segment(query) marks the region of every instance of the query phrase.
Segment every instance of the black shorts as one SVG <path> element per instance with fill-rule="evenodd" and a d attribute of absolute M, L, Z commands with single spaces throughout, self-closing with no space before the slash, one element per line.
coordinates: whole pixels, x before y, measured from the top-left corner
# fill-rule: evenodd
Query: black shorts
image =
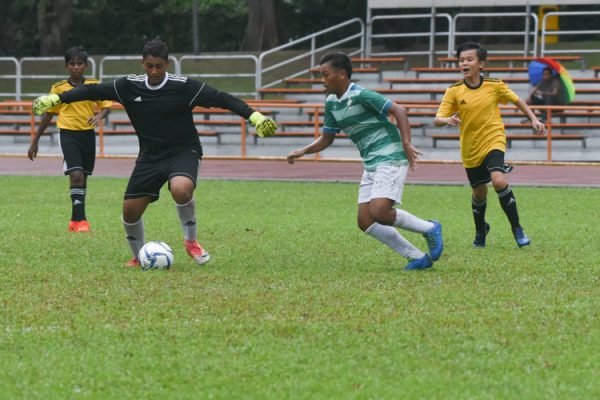
<path fill-rule="evenodd" d="M 125 194 L 123 199 L 128 199 L 144 197 L 151 197 L 151 202 L 158 200 L 160 191 L 163 185 L 174 176 L 185 176 L 192 180 L 195 186 L 197 181 L 200 164 L 200 154 L 194 150 L 187 150 L 166 159 L 155 161 L 137 160 L 133 171 L 129 180 Z"/>
<path fill-rule="evenodd" d="M 74 130 L 60 129 L 60 144 L 64 159 L 63 170 L 65 175 L 69 175 L 72 170 L 82 170 L 85 175 L 91 175 L 94 169 L 95 162 L 96 140 L 94 130 L 88 130 L 78 131 Z"/>
<path fill-rule="evenodd" d="M 491 171 L 497 171 L 507 173 L 512 170 L 512 166 L 504 163 L 504 152 L 500 150 L 494 149 L 488 153 L 481 165 L 473 168 L 466 168 L 466 171 L 470 185 L 474 187 L 480 184 L 485 184 L 491 181 Z"/>

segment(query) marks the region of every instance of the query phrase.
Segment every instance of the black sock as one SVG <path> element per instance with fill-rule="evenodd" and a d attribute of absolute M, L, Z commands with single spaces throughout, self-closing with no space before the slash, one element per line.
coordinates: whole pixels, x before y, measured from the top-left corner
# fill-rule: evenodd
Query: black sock
<path fill-rule="evenodd" d="M 487 203 L 486 199 L 479 202 L 472 197 L 472 209 L 476 230 L 478 232 L 485 232 L 485 224 L 486 226 L 485 217 Z"/>
<path fill-rule="evenodd" d="M 508 184 L 505 188 L 497 192 L 501 206 L 507 216 L 510 223 L 513 231 L 520 226 L 516 200 L 511 188 Z"/>
<path fill-rule="evenodd" d="M 72 205 L 72 215 L 71 220 L 76 221 L 86 220 L 85 211 L 85 187 L 70 187 L 70 194 Z"/>

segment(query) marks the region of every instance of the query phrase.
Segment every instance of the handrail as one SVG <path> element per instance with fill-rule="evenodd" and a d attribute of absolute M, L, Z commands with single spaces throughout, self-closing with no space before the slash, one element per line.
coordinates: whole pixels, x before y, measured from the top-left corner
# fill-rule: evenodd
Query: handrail
<path fill-rule="evenodd" d="M 61 61 L 64 65 L 64 57 L 52 56 L 54 57 L 24 57 L 20 59 L 19 63 L 21 76 L 20 75 L 21 82 L 21 86 L 24 79 L 45 80 L 43 79 L 50 80 L 52 79 L 57 80 L 65 79 L 65 74 L 23 74 L 22 72 L 24 69 L 23 64 L 27 62 L 48 61 Z M 91 72 L 85 75 L 92 77 L 96 77 L 96 62 L 93 57 L 88 57 L 88 63 L 91 67 Z M 27 95 L 33 97 L 43 95 L 49 92 L 28 92 Z"/>
<path fill-rule="evenodd" d="M 446 54 L 447 50 L 435 50 L 435 37 L 447 36 L 448 40 L 448 49 L 451 45 L 452 35 L 452 15 L 445 13 L 438 14 L 413 14 L 393 15 L 375 16 L 370 19 L 369 24 L 369 33 L 367 40 L 367 45 L 369 49 L 373 49 L 373 39 L 397 38 L 404 37 L 412 38 L 419 37 L 429 37 L 430 39 L 428 50 L 416 51 L 370 52 L 369 56 L 395 56 L 418 55 L 429 55 L 429 66 L 433 66 L 433 58 L 434 54 Z M 430 31 L 394 33 L 376 34 L 372 33 L 374 23 L 378 21 L 382 21 L 402 19 L 414 19 L 417 18 L 426 18 L 433 19 L 442 18 L 448 21 L 448 30 L 437 32 L 434 25 L 430 23 Z"/>
<path fill-rule="evenodd" d="M 129 73 L 111 74 L 104 74 L 104 66 L 106 61 L 114 61 L 135 60 L 139 60 L 141 63 L 141 56 L 105 56 L 100 60 L 99 75 L 98 77 L 101 82 L 106 78 L 118 78 L 126 75 Z M 172 65 L 172 68 L 175 74 L 180 75 L 180 65 L 178 60 L 174 56 L 170 55 L 169 60 Z"/>
<path fill-rule="evenodd" d="M 258 58 L 253 55 L 241 54 L 243 55 L 208 55 L 204 56 L 192 55 L 184 55 L 179 58 L 180 72 L 183 75 L 194 78 L 252 78 L 254 82 L 253 88 L 256 88 L 256 78 L 257 80 L 256 70 L 258 62 Z M 204 73 L 185 73 L 183 67 L 186 60 L 198 61 L 199 60 L 219 60 L 217 59 L 232 60 L 250 60 L 254 62 L 253 68 L 251 73 L 210 73 L 212 74 Z M 256 91 L 250 92 L 233 92 L 230 94 L 241 96 L 250 95 L 256 97 Z"/>
<path fill-rule="evenodd" d="M 17 100 L 21 100 L 21 74 L 20 63 L 16 58 L 12 57 L 0 57 L 0 62 L 6 61 L 15 63 L 15 75 L 0 75 L 0 79 L 15 79 L 15 92 L 13 93 L 8 92 L 4 93 L 0 93 L 0 96 L 14 95 Z"/>
<path fill-rule="evenodd" d="M 528 43 L 532 35 L 533 37 L 533 55 L 536 54 L 538 36 L 537 34 L 539 22 L 538 16 L 534 13 L 520 12 L 509 12 L 505 13 L 460 13 L 455 15 L 452 22 L 452 43 L 447 54 L 451 57 L 454 53 L 456 46 L 456 37 L 461 36 L 524 36 L 524 46 L 523 51 L 503 50 L 490 50 L 488 54 L 520 54 L 527 55 Z M 534 22 L 534 26 L 528 36 L 526 31 L 487 31 L 481 32 L 473 31 L 457 32 L 457 23 L 461 18 L 470 17 L 497 17 L 501 18 L 508 17 L 517 17 L 522 16 L 528 18 L 533 18 Z"/>
<path fill-rule="evenodd" d="M 271 87 L 276 85 L 282 83 L 284 79 L 295 77 L 310 71 L 308 70 L 316 64 L 315 57 L 321 51 L 336 47 L 360 38 L 360 45 L 358 49 L 348 52 L 350 56 L 358 54 L 364 57 L 364 51 L 365 29 L 363 21 L 359 18 L 354 18 L 349 20 L 282 45 L 261 53 L 258 59 L 256 71 L 256 99 L 260 98 L 259 89 Z M 291 64 L 307 57 L 310 58 L 309 67 L 300 71 L 296 71 L 283 78 L 264 84 L 264 73 L 272 71 Z M 310 50 L 304 52 L 298 55 L 265 68 L 264 61 L 266 57 L 301 44 L 310 42 Z M 345 37 L 337 41 L 317 48 L 316 39 L 323 35 L 357 23 L 361 26 L 359 32 Z"/>
<path fill-rule="evenodd" d="M 550 35 L 554 36 L 565 35 L 596 35 L 600 34 L 600 30 L 577 30 L 573 31 L 557 30 L 547 30 L 547 24 L 548 18 L 554 16 L 560 16 L 565 17 L 574 16 L 578 17 L 589 16 L 600 16 L 600 11 L 573 11 L 571 12 L 550 12 L 544 15 L 542 22 L 541 43 L 541 56 L 543 57 L 548 54 L 567 53 L 596 53 L 600 52 L 600 48 L 570 49 L 552 50 L 546 49 L 546 36 Z"/>

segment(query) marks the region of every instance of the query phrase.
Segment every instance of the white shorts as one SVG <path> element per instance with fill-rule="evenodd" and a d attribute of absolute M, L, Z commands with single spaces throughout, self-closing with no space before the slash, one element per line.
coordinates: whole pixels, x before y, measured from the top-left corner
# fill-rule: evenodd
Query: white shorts
<path fill-rule="evenodd" d="M 393 200 L 397 203 L 401 203 L 403 191 L 408 171 L 408 166 L 399 166 L 399 167 L 387 165 L 377 167 L 375 171 L 364 171 L 359 188 L 358 203 L 365 203 L 369 202 L 373 199 L 380 198 L 385 198 Z"/>

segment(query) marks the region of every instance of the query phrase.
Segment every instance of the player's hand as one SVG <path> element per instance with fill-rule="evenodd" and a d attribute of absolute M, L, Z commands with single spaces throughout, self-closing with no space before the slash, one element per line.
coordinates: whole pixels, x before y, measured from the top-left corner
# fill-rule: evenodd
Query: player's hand
<path fill-rule="evenodd" d="M 98 127 L 99 125 L 101 119 L 99 114 L 95 114 L 95 115 L 89 118 L 87 122 L 91 125 Z"/>
<path fill-rule="evenodd" d="M 32 162 L 37 155 L 38 151 L 38 144 L 39 143 L 35 142 L 31 144 L 28 150 L 28 157 Z"/>
<path fill-rule="evenodd" d="M 413 170 L 416 168 L 417 161 L 422 154 L 419 150 L 416 149 L 412 143 L 403 143 L 404 150 L 407 160 L 408 160 L 410 169 Z"/>
<path fill-rule="evenodd" d="M 273 119 L 269 117 L 265 117 L 264 115 L 257 111 L 256 111 L 250 116 L 249 120 L 252 125 L 256 127 L 256 133 L 261 137 L 267 137 L 272 136 L 276 133 L 277 125 Z"/>
<path fill-rule="evenodd" d="M 534 133 L 538 135 L 544 135 L 546 132 L 546 127 L 544 123 L 543 123 L 538 119 L 534 117 L 534 118 L 531 122 L 532 128 L 534 129 Z"/>
<path fill-rule="evenodd" d="M 446 123 L 449 125 L 457 127 L 461 127 L 460 126 L 462 122 L 458 115 L 460 114 L 457 112 L 455 112 L 451 117 L 447 118 L 446 119 Z"/>
<path fill-rule="evenodd" d="M 300 149 L 296 150 L 294 150 L 289 153 L 287 157 L 287 160 L 289 164 L 294 164 L 295 159 L 303 157 L 305 154 L 304 150 Z"/>
<path fill-rule="evenodd" d="M 35 115 L 41 115 L 45 113 L 49 109 L 61 103 L 60 97 L 56 94 L 49 95 L 41 96 L 33 100 L 32 105 L 32 110 Z"/>

